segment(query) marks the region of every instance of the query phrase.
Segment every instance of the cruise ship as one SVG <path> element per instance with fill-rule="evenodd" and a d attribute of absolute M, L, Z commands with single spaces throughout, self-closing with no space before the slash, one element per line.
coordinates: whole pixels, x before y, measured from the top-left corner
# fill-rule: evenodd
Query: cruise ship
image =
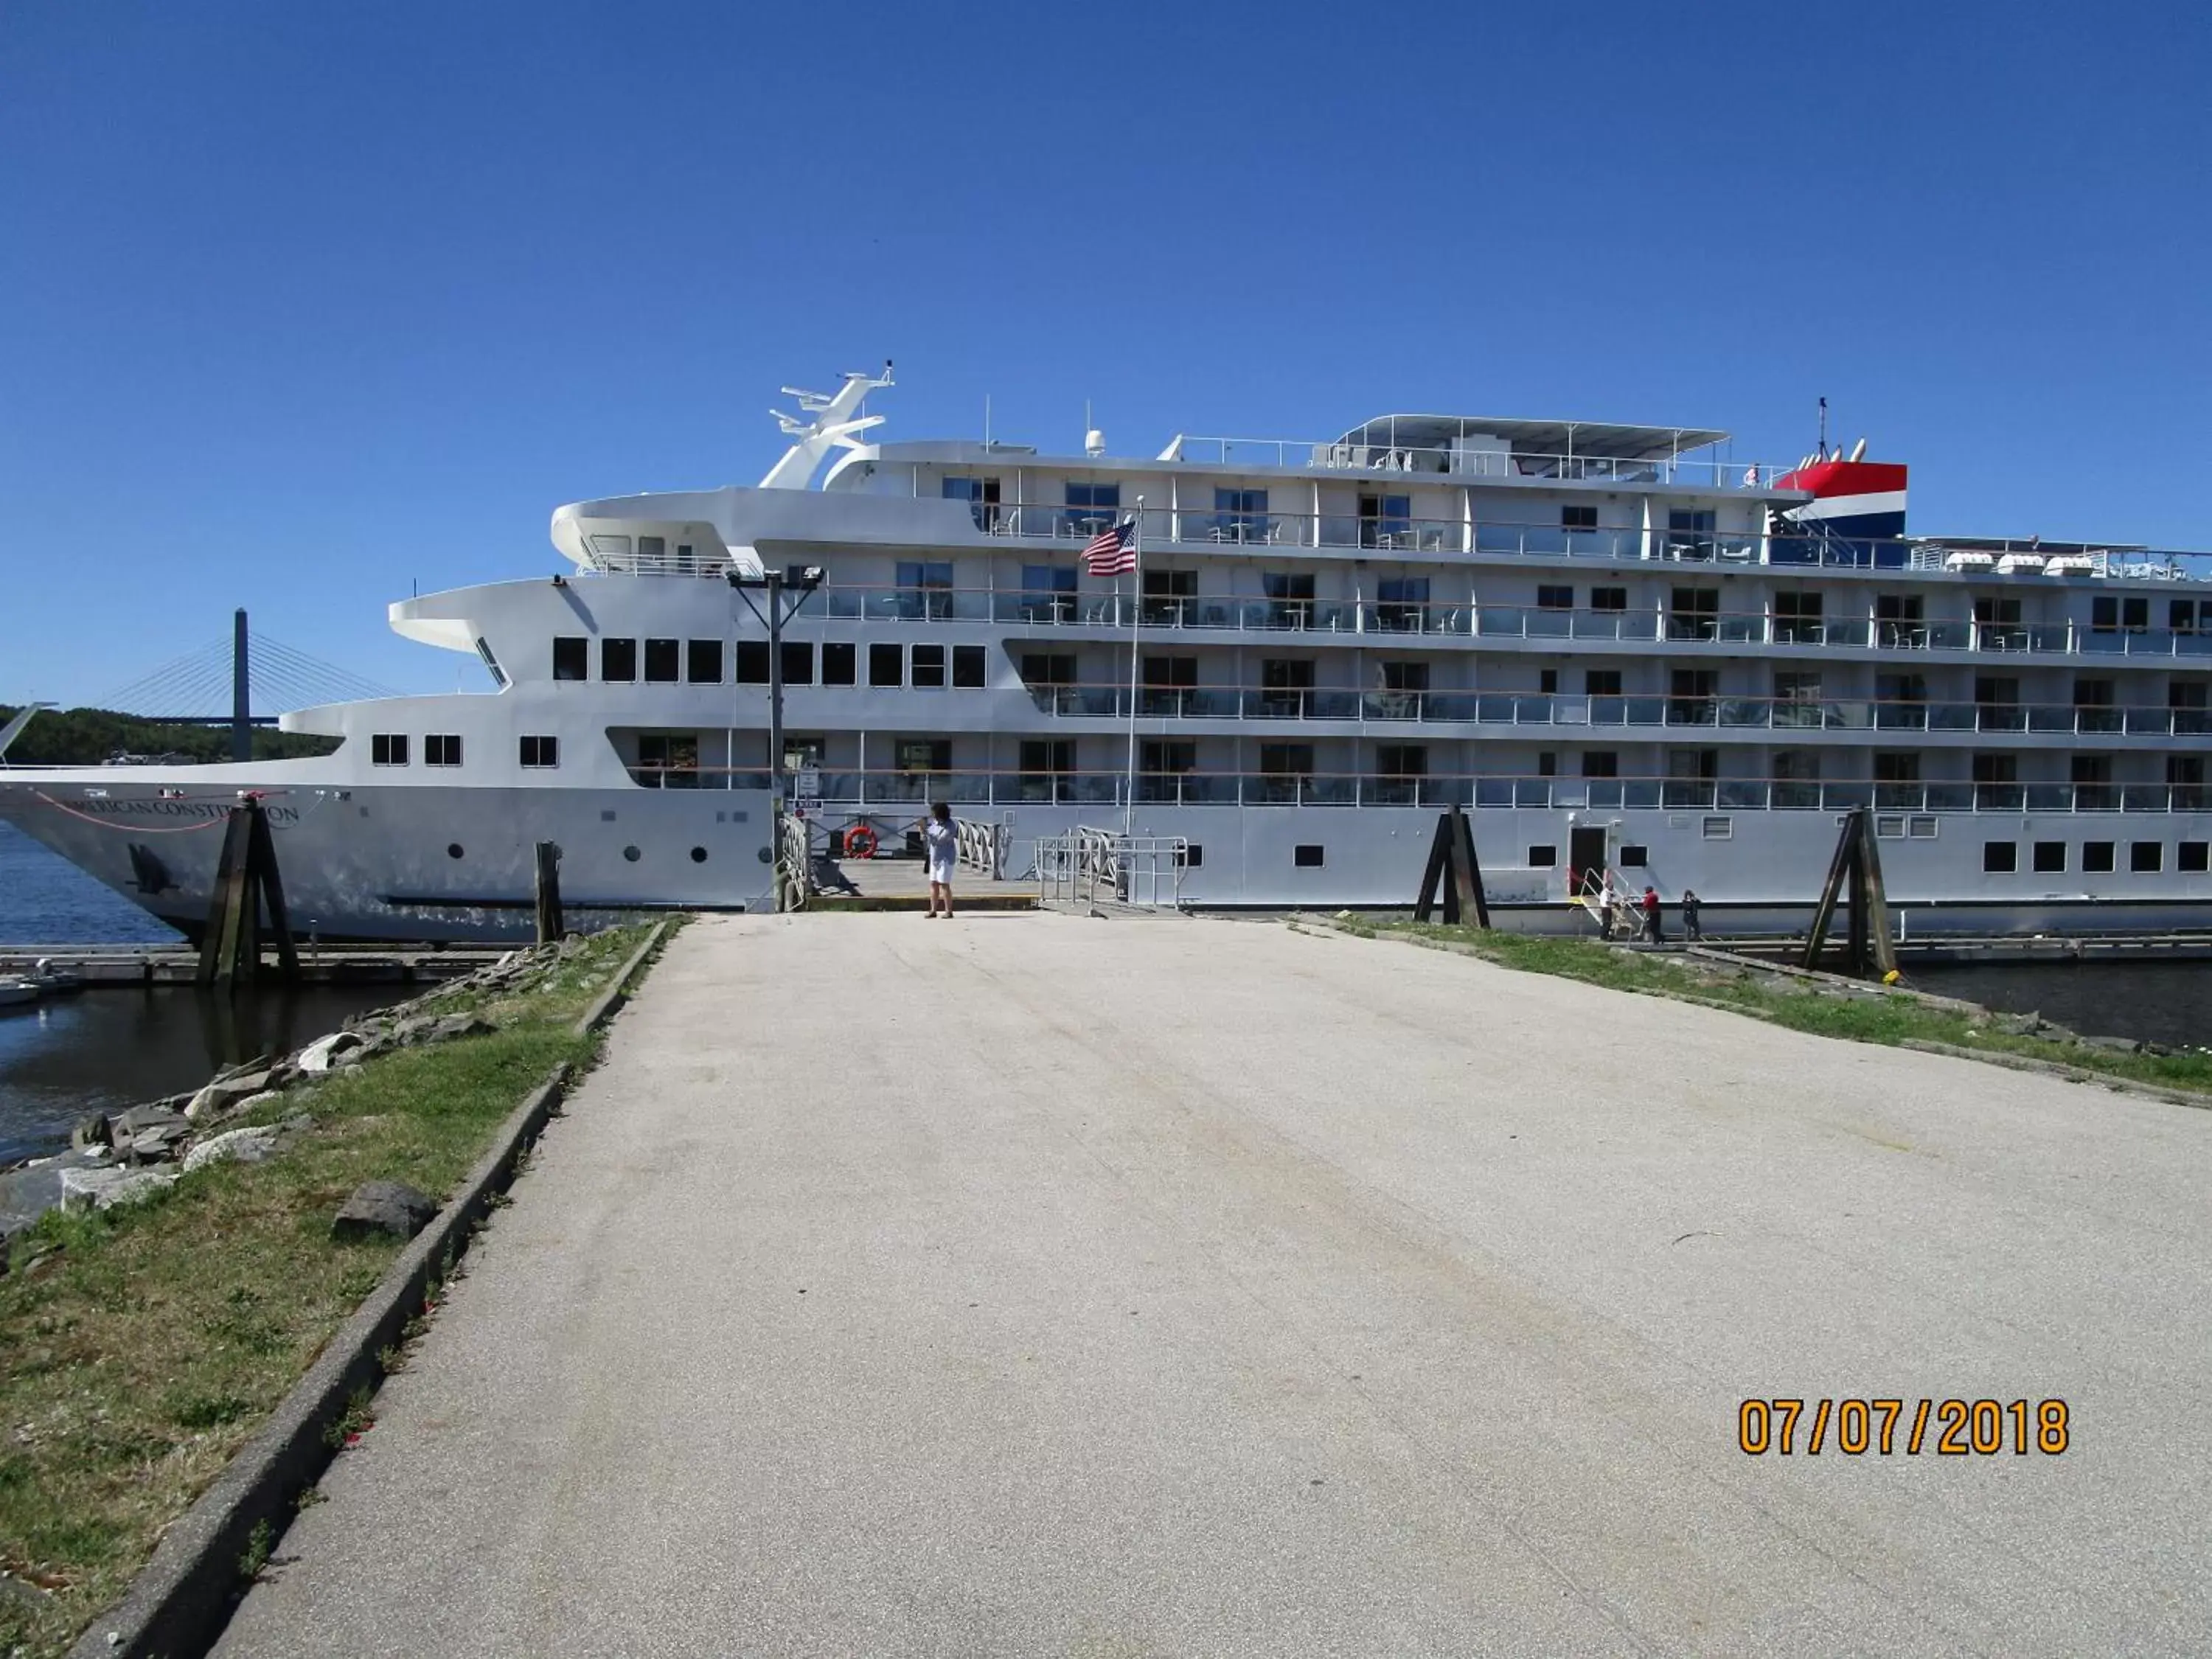
<path fill-rule="evenodd" d="M 1712 931 L 1801 928 L 1822 885 L 1844 812 L 1871 808 L 1892 909 L 1920 932 L 2097 933 L 2202 925 L 2212 892 L 2205 751 L 2212 671 L 2212 559 L 2132 546 L 1907 535 L 1905 466 L 1821 447 L 1780 467 L 1732 459 L 1726 433 L 1689 427 L 1399 414 L 1302 441 L 1174 435 L 1151 455 L 1115 455 L 1095 430 L 1068 454 L 993 441 L 882 441 L 888 364 L 780 416 L 790 446 L 758 485 L 578 501 L 553 514 L 558 573 L 398 600 L 389 622 L 404 637 L 479 660 L 484 690 L 298 709 L 282 726 L 338 740 L 325 757 L 251 763 L 0 771 L 0 815 L 189 935 L 203 925 L 224 818 L 244 791 L 264 800 L 296 928 L 325 939 L 502 937 L 529 927 L 534 842 L 556 842 L 571 907 L 754 909 L 774 902 L 780 781 L 824 849 L 866 828 L 891 854 L 928 801 L 992 829 L 1010 881 L 1032 868 L 1038 842 L 1089 825 L 1176 845 L 1176 896 L 1190 907 L 1407 907 L 1414 898 L 1441 811 L 1468 809 L 1492 916 L 1504 927 L 1557 931 L 1592 926 L 1571 894 L 1596 870 L 1671 902 L 1695 889 Z M 789 573 L 777 663 L 757 578 Z M 1132 574 L 1094 577 L 1085 556 L 1103 538 L 1136 555 Z M 770 766 L 770 680 L 781 667 L 784 774 Z"/>

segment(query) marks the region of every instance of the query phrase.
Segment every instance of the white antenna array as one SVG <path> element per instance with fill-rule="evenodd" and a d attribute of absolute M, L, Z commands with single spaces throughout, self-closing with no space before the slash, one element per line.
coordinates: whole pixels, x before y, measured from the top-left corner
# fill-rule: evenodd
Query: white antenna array
<path fill-rule="evenodd" d="M 894 385 L 891 360 L 886 359 L 880 376 L 849 371 L 837 392 L 828 395 L 788 386 L 780 390 L 799 401 L 799 415 L 769 410 L 783 433 L 795 440 L 789 450 L 761 481 L 762 489 L 806 489 L 821 461 L 833 447 L 857 453 L 867 447 L 858 441 L 858 434 L 882 423 L 883 416 L 855 416 L 869 392 Z"/>

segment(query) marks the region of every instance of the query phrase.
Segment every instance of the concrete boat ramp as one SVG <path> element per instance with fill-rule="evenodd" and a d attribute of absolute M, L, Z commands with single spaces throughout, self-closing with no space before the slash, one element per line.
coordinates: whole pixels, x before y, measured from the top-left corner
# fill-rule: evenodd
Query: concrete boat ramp
<path fill-rule="evenodd" d="M 2179 1653 L 2212 1650 L 2212 1212 L 2205 1204 L 2212 1114 L 1970 1063 L 1806 1037 L 1725 1014 L 1272 923 L 854 914 L 706 920 L 679 936 L 478 1248 L 359 1448 L 341 1455 L 217 1650 L 257 1655 Z M 1737 1443 L 1745 1397 L 1868 1398 L 2067 1401 L 2067 1449 L 1978 1455 L 1867 1452 L 1747 1455 Z"/>

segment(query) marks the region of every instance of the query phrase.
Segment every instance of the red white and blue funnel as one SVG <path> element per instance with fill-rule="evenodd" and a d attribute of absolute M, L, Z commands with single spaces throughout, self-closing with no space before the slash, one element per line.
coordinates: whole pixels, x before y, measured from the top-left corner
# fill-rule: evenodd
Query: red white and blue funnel
<path fill-rule="evenodd" d="M 1905 535 L 1908 467 L 1901 464 L 1870 462 L 1856 459 L 1865 447 L 1863 442 L 1848 460 L 1840 454 L 1810 460 L 1775 481 L 1778 489 L 1809 491 L 1815 499 L 1801 507 L 1785 511 L 1781 516 L 1808 531 L 1855 540 L 1895 540 Z"/>

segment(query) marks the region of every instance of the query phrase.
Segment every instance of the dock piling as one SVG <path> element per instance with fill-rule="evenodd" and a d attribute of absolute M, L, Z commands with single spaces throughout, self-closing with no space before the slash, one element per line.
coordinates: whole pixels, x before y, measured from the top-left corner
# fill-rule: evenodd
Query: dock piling
<path fill-rule="evenodd" d="M 1428 923 L 1441 896 L 1442 919 L 1448 925 L 1459 923 L 1470 914 L 1474 926 L 1486 929 L 1492 926 L 1470 824 L 1462 809 L 1455 808 L 1440 815 L 1415 911 L 1416 921 Z"/>
<path fill-rule="evenodd" d="M 538 943 L 556 942 L 562 938 L 565 929 L 558 871 L 562 853 L 560 847 L 552 842 L 538 842 L 535 848 L 535 921 L 536 939 Z"/>
<path fill-rule="evenodd" d="M 1845 972 L 1858 977 L 1883 977 L 1898 971 L 1872 812 L 1861 806 L 1846 814 L 1830 869 L 1808 933 L 1802 967 L 1817 970 L 1838 902 L 1848 905 Z"/>
<path fill-rule="evenodd" d="M 281 976 L 289 982 L 299 981 L 301 973 L 266 812 L 258 799 L 248 799 L 232 809 L 219 857 L 196 975 L 197 983 L 231 986 L 241 978 L 250 982 L 259 974 L 261 921 L 264 906 L 279 955 Z"/>

